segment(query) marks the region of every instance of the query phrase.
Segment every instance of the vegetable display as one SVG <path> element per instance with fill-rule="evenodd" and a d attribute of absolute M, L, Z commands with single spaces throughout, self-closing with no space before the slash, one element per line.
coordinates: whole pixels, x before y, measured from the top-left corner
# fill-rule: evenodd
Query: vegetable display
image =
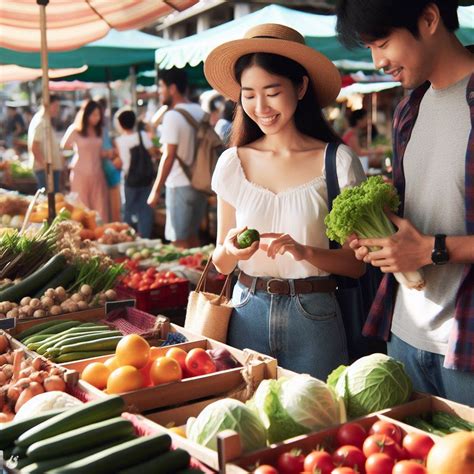
<path fill-rule="evenodd" d="M 388 209 L 396 213 L 400 203 L 396 189 L 391 184 L 385 183 L 381 176 L 372 176 L 358 186 L 344 189 L 334 200 L 332 209 L 325 219 L 327 237 L 343 245 L 351 234 L 356 234 L 361 238 L 381 238 L 391 236 L 395 231 L 394 226 L 383 210 Z M 394 273 L 395 278 L 402 284 L 410 288 L 421 290 L 425 284 L 421 271 L 416 271 L 405 273 Z M 369 250 L 376 250 L 375 247 Z"/>
<path fill-rule="evenodd" d="M 341 366 L 331 373 L 328 378 L 328 383 L 345 402 L 349 417 L 353 418 L 366 415 L 373 412 L 407 402 L 412 394 L 412 383 L 405 371 L 403 364 L 384 354 L 373 354 L 359 359 L 349 366 Z"/>
<path fill-rule="evenodd" d="M 439 436 L 444 436 L 447 434 L 462 431 L 474 431 L 474 424 L 467 421 L 456 415 L 439 411 L 435 411 L 424 416 L 410 416 L 405 418 L 404 422 L 429 433 Z"/>

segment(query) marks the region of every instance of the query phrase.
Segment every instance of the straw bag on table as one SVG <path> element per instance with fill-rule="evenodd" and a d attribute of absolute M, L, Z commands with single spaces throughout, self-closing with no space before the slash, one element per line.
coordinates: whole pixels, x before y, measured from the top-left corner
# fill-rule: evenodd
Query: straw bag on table
<path fill-rule="evenodd" d="M 229 274 L 219 295 L 211 293 L 205 291 L 205 283 L 212 261 L 212 257 L 210 257 L 205 267 L 195 290 L 190 293 L 187 308 L 185 323 L 185 328 L 190 331 L 215 340 L 222 342 L 226 341 L 228 326 L 233 308 L 231 303 L 230 286 L 232 273 Z"/>

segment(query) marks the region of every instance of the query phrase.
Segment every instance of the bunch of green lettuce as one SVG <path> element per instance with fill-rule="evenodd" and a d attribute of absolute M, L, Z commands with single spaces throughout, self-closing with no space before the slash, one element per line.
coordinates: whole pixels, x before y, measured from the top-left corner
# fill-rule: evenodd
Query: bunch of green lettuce
<path fill-rule="evenodd" d="M 353 418 L 363 416 L 376 411 L 388 408 L 407 402 L 412 394 L 412 383 L 406 372 L 402 363 L 384 354 L 377 353 L 359 359 L 349 366 L 341 366 L 333 371 L 328 378 L 328 384 L 333 387 L 338 395 L 344 398 L 349 417 Z"/>
<path fill-rule="evenodd" d="M 265 380 L 261 382 L 252 399 L 248 404 L 258 416 L 266 429 L 269 443 L 279 442 L 289 438 L 335 425 L 346 421 L 345 407 L 343 400 L 336 396 L 333 390 L 323 382 L 307 375 L 299 375 L 289 378 L 281 378 L 277 380 Z"/>

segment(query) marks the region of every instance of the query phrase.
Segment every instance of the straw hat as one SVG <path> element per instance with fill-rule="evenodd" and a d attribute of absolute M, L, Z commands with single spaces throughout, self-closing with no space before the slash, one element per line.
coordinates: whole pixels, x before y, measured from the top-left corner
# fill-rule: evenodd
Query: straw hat
<path fill-rule="evenodd" d="M 277 54 L 293 60 L 301 65 L 306 69 L 321 107 L 325 107 L 335 100 L 341 88 L 341 78 L 338 70 L 327 57 L 306 45 L 303 36 L 295 30 L 286 26 L 278 24 L 262 24 L 252 28 L 245 34 L 244 39 L 230 41 L 223 44 L 211 51 L 204 64 L 204 73 L 212 87 L 233 101 L 238 102 L 240 97 L 241 87 L 234 75 L 234 67 L 239 58 L 247 54 L 260 52 Z"/>

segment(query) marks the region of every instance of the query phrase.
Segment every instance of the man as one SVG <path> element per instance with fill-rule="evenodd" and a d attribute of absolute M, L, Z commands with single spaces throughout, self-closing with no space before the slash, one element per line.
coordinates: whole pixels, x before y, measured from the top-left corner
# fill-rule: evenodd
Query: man
<path fill-rule="evenodd" d="M 154 218 L 154 211 L 147 203 L 147 199 L 150 193 L 153 177 L 152 175 L 148 185 L 131 187 L 127 185 L 127 181 L 125 178 L 124 191 L 125 198 L 124 207 L 124 219 L 129 225 L 133 225 L 133 216 L 137 216 L 138 222 L 138 232 L 144 238 L 150 238 L 152 234 Z M 125 177 L 129 174 L 131 162 L 131 149 L 139 145 L 139 134 L 140 132 L 143 145 L 152 155 L 153 149 L 153 145 L 150 139 L 146 133 L 142 131 L 138 131 L 136 127 L 136 114 L 131 110 L 124 110 L 118 111 L 117 120 L 120 126 L 121 135 L 114 139 L 122 165 L 122 169 Z"/>
<path fill-rule="evenodd" d="M 204 112 L 198 104 L 191 103 L 186 97 L 187 87 L 187 79 L 186 72 L 181 69 L 174 68 L 159 72 L 159 94 L 161 103 L 169 108 L 162 120 L 160 141 L 162 145 L 163 152 L 159 167 L 157 176 L 148 200 L 148 204 L 153 207 L 157 205 L 163 186 L 166 186 L 166 216 L 165 237 L 178 247 L 189 248 L 199 245 L 199 227 L 205 213 L 207 201 L 206 195 L 192 187 L 188 178 L 177 158 L 178 156 L 188 167 L 193 163 L 196 143 L 195 131 L 179 110 L 187 111 L 198 122 L 204 118 Z"/>
<path fill-rule="evenodd" d="M 394 144 L 393 178 L 401 198 L 400 216 L 389 215 L 398 230 L 392 237 L 383 239 L 356 239 L 350 243 L 358 258 L 379 267 L 387 274 L 381 284 L 364 331 L 368 335 L 377 335 L 389 339 L 388 353 L 404 363 L 416 389 L 474 406 L 474 134 L 472 128 L 474 113 L 474 56 L 459 42 L 454 33 L 459 26 L 456 0 L 338 0 L 337 10 L 338 18 L 337 28 L 342 41 L 347 45 L 363 44 L 371 49 L 375 66 L 383 69 L 406 89 L 415 90 L 398 105 L 394 119 Z M 421 292 L 396 285 L 392 273 L 412 271 L 422 268 L 427 285 Z M 368 252 L 368 246 L 381 247 L 378 251 Z"/>
<path fill-rule="evenodd" d="M 26 133 L 26 129 L 24 119 L 18 111 L 15 105 L 11 103 L 7 103 L 6 135 L 6 148 L 13 148 L 15 144 L 15 139 Z"/>
<path fill-rule="evenodd" d="M 37 180 L 38 188 L 46 187 L 46 176 L 47 150 L 45 138 L 45 134 L 44 107 L 42 106 L 38 112 L 32 118 L 28 131 L 28 149 L 30 157 L 30 162 L 34 170 Z M 52 158 L 54 182 L 54 192 L 59 192 L 61 176 L 64 170 L 64 162 L 58 141 L 53 128 L 52 133 Z M 51 119 L 58 117 L 60 110 L 60 100 L 58 96 L 50 95 L 50 115 Z"/>

